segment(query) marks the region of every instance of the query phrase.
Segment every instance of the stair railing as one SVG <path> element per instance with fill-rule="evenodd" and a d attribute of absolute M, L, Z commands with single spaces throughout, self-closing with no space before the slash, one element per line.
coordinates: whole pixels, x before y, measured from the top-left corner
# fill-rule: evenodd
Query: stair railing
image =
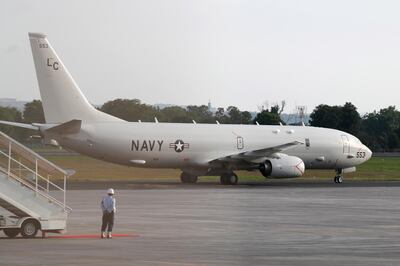
<path fill-rule="evenodd" d="M 0 171 L 34 191 L 36 195 L 39 195 L 45 198 L 59 206 L 62 207 L 65 212 L 70 212 L 72 209 L 66 205 L 66 179 L 69 173 L 61 168 L 52 163 L 33 151 L 18 142 L 2 132 L 0 132 L 0 145 L 4 146 L 0 151 L 0 155 L 7 160 L 7 164 L 6 168 L 0 166 Z M 50 169 L 57 174 L 61 174 L 63 178 L 63 187 L 61 187 L 50 180 L 51 173 L 50 175 L 46 169 Z M 61 191 L 63 195 L 62 201 L 61 201 L 50 195 L 50 188 Z M 21 176 L 22 171 L 26 171 L 34 176 L 34 182 Z M 30 167 L 23 163 L 22 163 L 20 158 L 22 158 L 33 164 L 35 166 Z M 40 168 L 47 173 L 46 178 L 39 173 L 39 168 Z M 12 167 L 15 163 L 18 167 L 16 173 Z M 45 182 L 45 187 L 40 185 L 39 181 Z M 15 159 L 16 155 L 18 155 L 19 160 Z"/>

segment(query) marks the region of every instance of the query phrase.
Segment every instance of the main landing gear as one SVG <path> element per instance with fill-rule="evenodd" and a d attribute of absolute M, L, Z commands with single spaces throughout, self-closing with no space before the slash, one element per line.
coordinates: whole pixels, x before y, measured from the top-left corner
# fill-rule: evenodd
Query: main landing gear
<path fill-rule="evenodd" d="M 220 183 L 223 185 L 236 185 L 238 182 L 238 177 L 234 172 L 230 172 L 228 173 L 222 174 L 220 178 Z M 197 182 L 198 180 L 198 176 L 187 172 L 182 172 L 180 176 L 181 180 L 182 183 L 189 184 L 193 184 Z"/>
<path fill-rule="evenodd" d="M 198 176 L 188 173 L 184 172 L 182 172 L 180 178 L 181 178 L 181 182 L 184 183 L 196 183 L 198 180 Z"/>
<path fill-rule="evenodd" d="M 236 185 L 238 182 L 238 177 L 235 173 L 231 172 L 232 173 L 228 173 L 221 175 L 220 179 L 220 183 L 223 185 Z"/>

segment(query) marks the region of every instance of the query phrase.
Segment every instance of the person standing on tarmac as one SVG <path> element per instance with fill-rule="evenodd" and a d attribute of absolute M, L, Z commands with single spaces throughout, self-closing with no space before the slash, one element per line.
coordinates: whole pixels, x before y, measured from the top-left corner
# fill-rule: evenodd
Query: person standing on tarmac
<path fill-rule="evenodd" d="M 114 189 L 111 188 L 107 190 L 107 195 L 102 199 L 101 204 L 101 208 L 103 212 L 102 220 L 101 233 L 101 238 L 105 238 L 106 236 L 106 228 L 107 230 L 107 238 L 112 238 L 112 233 L 114 222 L 114 215 L 116 211 L 116 202 L 114 196 L 113 198 L 114 193 Z"/>

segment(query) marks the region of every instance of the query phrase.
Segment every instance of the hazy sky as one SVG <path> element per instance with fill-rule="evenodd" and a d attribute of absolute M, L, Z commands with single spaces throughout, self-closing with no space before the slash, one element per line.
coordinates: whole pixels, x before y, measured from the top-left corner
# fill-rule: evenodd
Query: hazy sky
<path fill-rule="evenodd" d="M 40 97 L 27 35 L 28 31 L 44 32 L 90 102 L 97 104 L 116 98 L 138 98 L 146 103 L 197 104 L 207 104 L 209 98 L 214 106 L 234 105 L 246 110 L 255 110 L 266 101 L 270 103 L 286 100 L 287 104 L 286 112 L 292 111 L 296 105 L 306 105 L 310 113 L 315 105 L 322 103 L 342 105 L 347 101 L 353 102 L 361 113 L 400 103 L 400 1 L 333 0 L 251 1 L 185 0 L 101 1 L 97 0 L 39 1 L 0 0 L 0 98 L 9 97 L 28 100 Z"/>

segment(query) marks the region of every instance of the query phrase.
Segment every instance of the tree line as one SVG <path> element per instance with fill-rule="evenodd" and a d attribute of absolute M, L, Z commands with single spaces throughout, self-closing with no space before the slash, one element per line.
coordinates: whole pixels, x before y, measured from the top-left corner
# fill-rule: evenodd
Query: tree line
<path fill-rule="evenodd" d="M 115 99 L 105 103 L 97 109 L 130 122 L 154 122 L 156 117 L 159 122 L 190 123 L 216 123 L 217 121 L 222 124 L 249 124 L 272 125 L 285 124 L 280 117 L 283 108 L 276 106 L 259 111 L 253 119 L 250 112 L 241 110 L 233 105 L 226 108 L 218 108 L 213 112 L 205 105 L 190 105 L 186 107 L 172 106 L 161 108 L 143 103 L 137 99 Z M 356 107 L 351 103 L 346 103 L 342 106 L 333 106 L 322 104 L 316 107 L 310 115 L 310 125 L 314 126 L 332 128 L 344 131 L 354 135 L 374 151 L 400 151 L 400 112 L 393 106 L 369 113 L 362 116 L 358 112 Z M 26 104 L 22 112 L 14 108 L 4 107 L 0 107 L 0 120 L 4 120 L 25 123 L 44 123 L 45 121 L 41 100 L 35 100 Z M 9 126 L 0 126 L 0 130 L 23 142 L 32 141 L 32 135 L 39 134 L 32 130 L 28 130 Z"/>
<path fill-rule="evenodd" d="M 257 118 L 253 119 L 251 113 L 247 111 L 242 111 L 238 108 L 234 106 L 230 106 L 226 109 L 222 108 L 217 108 L 215 112 L 210 111 L 207 105 L 202 105 L 198 106 L 194 105 L 190 105 L 186 107 L 172 106 L 161 108 L 143 103 L 137 99 L 116 99 L 105 103 L 98 109 L 104 112 L 128 121 L 133 122 L 141 121 L 144 122 L 154 122 L 156 117 L 161 122 L 186 123 L 191 123 L 194 121 L 197 123 L 216 123 L 217 121 L 222 124 L 255 124 L 256 119 L 259 124 L 278 124 L 283 121 L 280 119 L 279 106 L 274 106 L 269 109 L 266 109 L 257 114 Z"/>
<path fill-rule="evenodd" d="M 393 105 L 361 116 L 354 105 L 348 102 L 341 106 L 331 106 L 323 104 L 316 107 L 310 115 L 310 125 L 322 127 L 333 128 L 347 132 L 357 137 L 374 152 L 385 152 L 400 151 L 400 113 Z"/>
<path fill-rule="evenodd" d="M 154 122 L 156 117 L 159 122 L 188 123 L 211 123 L 232 124 L 255 124 L 256 120 L 260 124 L 278 124 L 283 122 L 280 118 L 280 110 L 279 106 L 274 106 L 269 109 L 265 109 L 258 113 L 256 118 L 253 120 L 251 113 L 247 111 L 242 111 L 238 108 L 234 106 L 230 106 L 226 109 L 222 108 L 217 108 L 215 112 L 210 111 L 207 105 L 190 105 L 186 107 L 176 106 L 170 106 L 161 108 L 143 103 L 137 99 L 116 99 L 107 102 L 97 109 L 130 122 Z M 15 108 L 5 107 L 0 107 L 0 120 L 12 121 L 30 124 L 33 123 L 44 123 L 45 119 L 41 100 L 34 100 L 25 105 L 23 112 L 21 112 Z M 31 130 L 9 126 L 0 125 L 0 130 L 14 138 L 22 142 L 35 141 L 31 138 L 39 133 Z"/>

